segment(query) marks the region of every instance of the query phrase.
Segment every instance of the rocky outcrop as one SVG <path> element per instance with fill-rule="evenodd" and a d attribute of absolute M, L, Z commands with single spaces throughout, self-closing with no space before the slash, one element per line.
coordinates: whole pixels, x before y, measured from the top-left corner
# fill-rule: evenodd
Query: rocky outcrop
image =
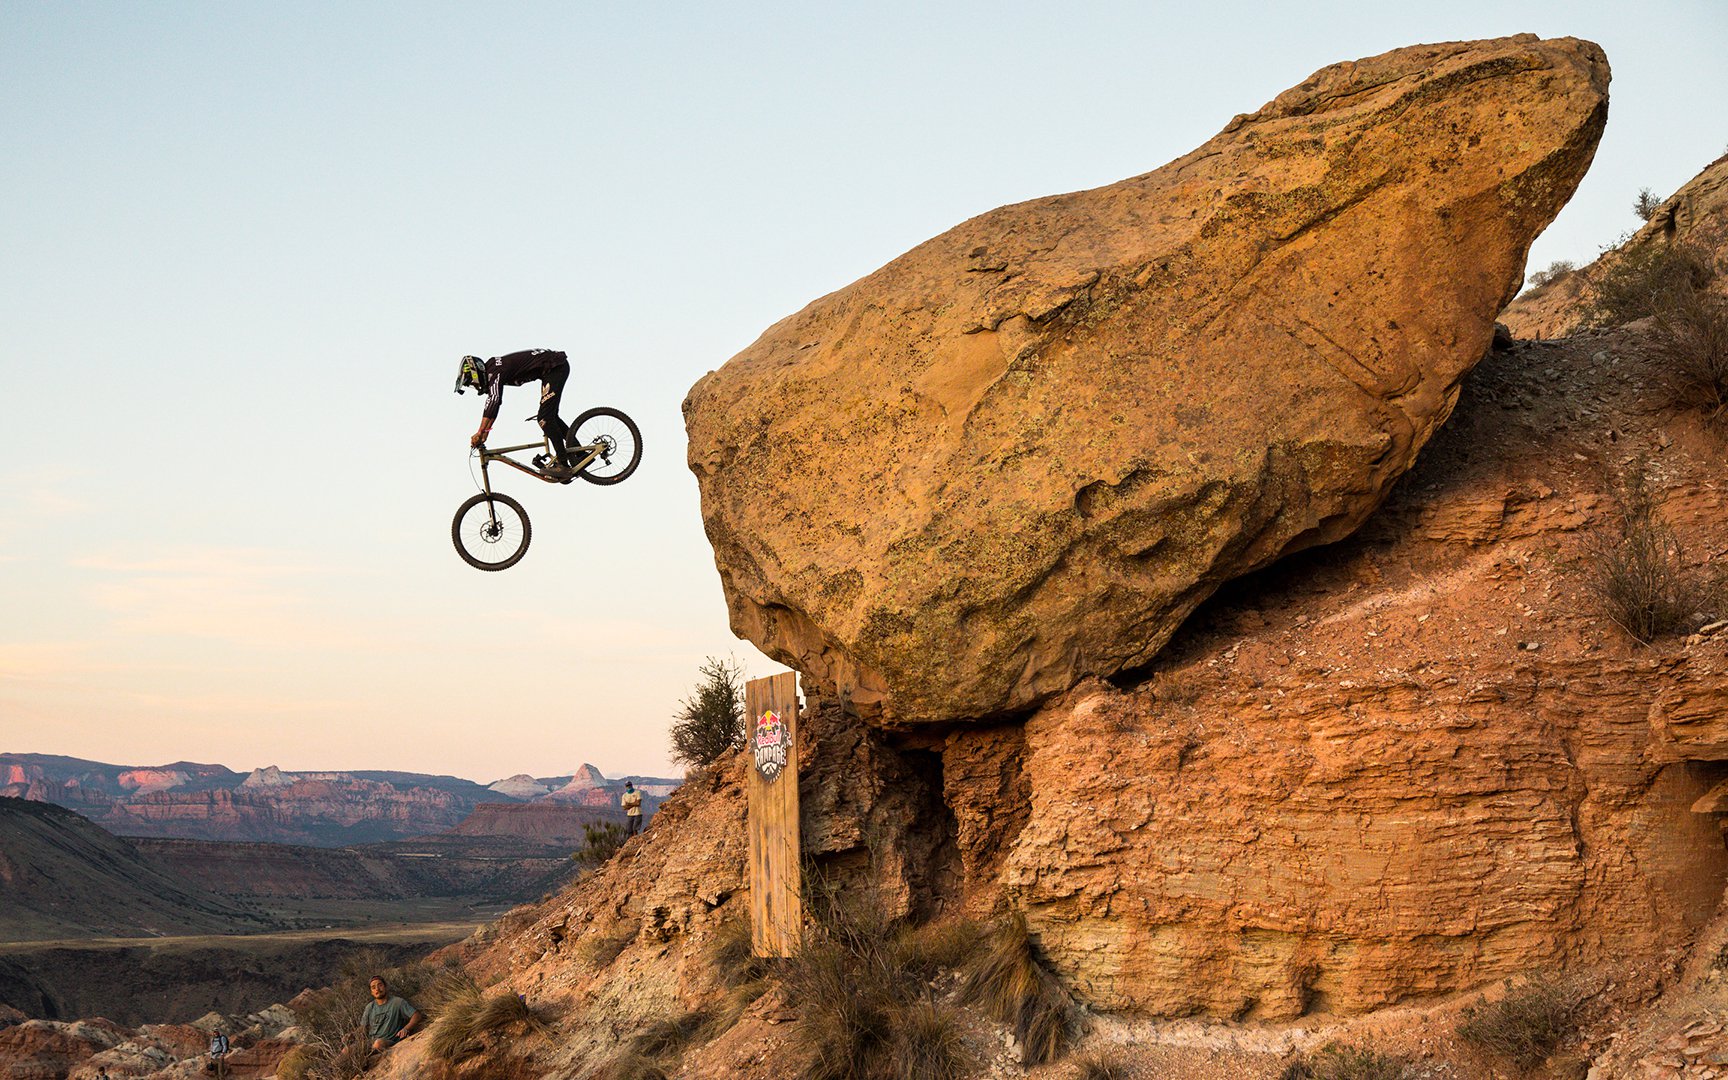
<path fill-rule="evenodd" d="M 1644 226 L 1624 242 L 1585 267 L 1561 275 L 1519 295 L 1505 309 L 1500 319 L 1516 337 L 1538 340 L 1556 338 L 1584 328 L 1596 283 L 1618 260 L 1656 245 L 1680 243 L 1719 253 L 1728 249 L 1728 155 L 1722 156 L 1664 201 Z M 1728 276 L 1719 276 L 1714 286 L 1719 290 L 1728 289 Z"/>
<path fill-rule="evenodd" d="M 1606 116 L 1607 62 L 1592 43 L 1528 37 L 1416 47 L 1325 69 L 1171 165 L 1108 187 L 1001 208 L 967 222 L 770 328 L 755 344 L 698 383 L 685 402 L 690 458 L 736 632 L 855 706 L 902 725 L 1028 710 L 1078 682 L 1149 663 L 1188 614 L 1223 582 L 1293 551 L 1345 537 L 1367 517 L 1453 407 L 1460 377 L 1488 350 L 1495 315 L 1518 287 L 1529 242 L 1561 208 L 1589 163 Z"/>

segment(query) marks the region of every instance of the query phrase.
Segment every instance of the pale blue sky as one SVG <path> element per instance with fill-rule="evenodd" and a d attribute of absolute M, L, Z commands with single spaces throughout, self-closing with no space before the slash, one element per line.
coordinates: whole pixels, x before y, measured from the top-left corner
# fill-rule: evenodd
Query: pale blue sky
<path fill-rule="evenodd" d="M 403 767 L 489 780 L 516 772 L 666 772 L 664 726 L 704 655 L 736 652 L 758 676 L 775 667 L 731 636 L 684 455 L 680 403 L 688 386 L 776 320 L 965 218 L 1010 201 L 1105 184 L 1164 164 L 1323 65 L 1418 42 L 1530 32 L 1588 37 L 1605 46 L 1615 71 L 1609 128 L 1590 176 L 1530 260 L 1586 259 L 1636 224 L 1628 207 L 1642 185 L 1667 195 L 1728 145 L 1728 2 L 1455 2 L 1412 13 L 1384 3 L 554 4 L 0 3 L 0 369 L 12 452 L 1 466 L 0 748 L 149 764 L 180 758 L 293 768 Z M 472 490 L 465 448 L 479 405 L 449 392 L 456 357 L 530 347 L 565 348 L 574 360 L 566 411 L 612 403 L 641 421 L 647 450 L 639 475 L 615 489 L 502 482 L 528 506 L 537 537 L 523 564 L 499 575 L 469 570 L 449 548 L 449 515 Z M 499 435 L 530 434 L 531 388 L 507 396 Z"/>

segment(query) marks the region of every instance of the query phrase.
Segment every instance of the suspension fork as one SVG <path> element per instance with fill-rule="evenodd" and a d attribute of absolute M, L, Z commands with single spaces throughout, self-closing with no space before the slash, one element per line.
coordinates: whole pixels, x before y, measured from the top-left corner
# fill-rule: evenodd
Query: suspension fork
<path fill-rule="evenodd" d="M 495 532 L 499 527 L 496 511 L 496 505 L 492 497 L 493 493 L 490 486 L 489 472 L 490 454 L 483 446 L 480 450 L 481 466 L 481 486 L 486 498 L 489 525 Z"/>

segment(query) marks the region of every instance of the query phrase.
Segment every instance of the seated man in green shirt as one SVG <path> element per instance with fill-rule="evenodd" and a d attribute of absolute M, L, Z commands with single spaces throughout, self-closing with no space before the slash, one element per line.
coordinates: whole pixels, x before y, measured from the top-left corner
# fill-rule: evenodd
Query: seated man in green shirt
<path fill-rule="evenodd" d="M 369 981 L 373 1001 L 367 1004 L 362 1015 L 362 1033 L 374 1051 L 387 1049 L 414 1032 L 422 1022 L 422 1014 L 403 998 L 391 995 L 387 983 L 382 977 L 375 976 Z"/>

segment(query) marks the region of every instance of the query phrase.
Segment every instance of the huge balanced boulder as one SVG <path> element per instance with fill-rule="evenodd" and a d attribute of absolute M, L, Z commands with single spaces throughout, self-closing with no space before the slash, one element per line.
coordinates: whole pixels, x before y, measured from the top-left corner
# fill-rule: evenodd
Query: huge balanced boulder
<path fill-rule="evenodd" d="M 769 328 L 754 344 L 697 383 L 684 403 L 691 465 L 736 632 L 888 725 L 996 716 L 1027 709 L 1077 684 L 1148 663 L 1191 611 L 1223 583 L 1299 549 L 1345 537 L 1373 511 L 1451 410 L 1463 376 L 1490 346 L 1495 315 L 1518 289 L 1530 241 L 1555 217 L 1588 167 L 1606 119 L 1609 64 L 1592 42 L 1521 37 L 1419 46 L 1325 68 L 1174 163 L 1105 187 L 1005 206 L 967 221 Z"/>

